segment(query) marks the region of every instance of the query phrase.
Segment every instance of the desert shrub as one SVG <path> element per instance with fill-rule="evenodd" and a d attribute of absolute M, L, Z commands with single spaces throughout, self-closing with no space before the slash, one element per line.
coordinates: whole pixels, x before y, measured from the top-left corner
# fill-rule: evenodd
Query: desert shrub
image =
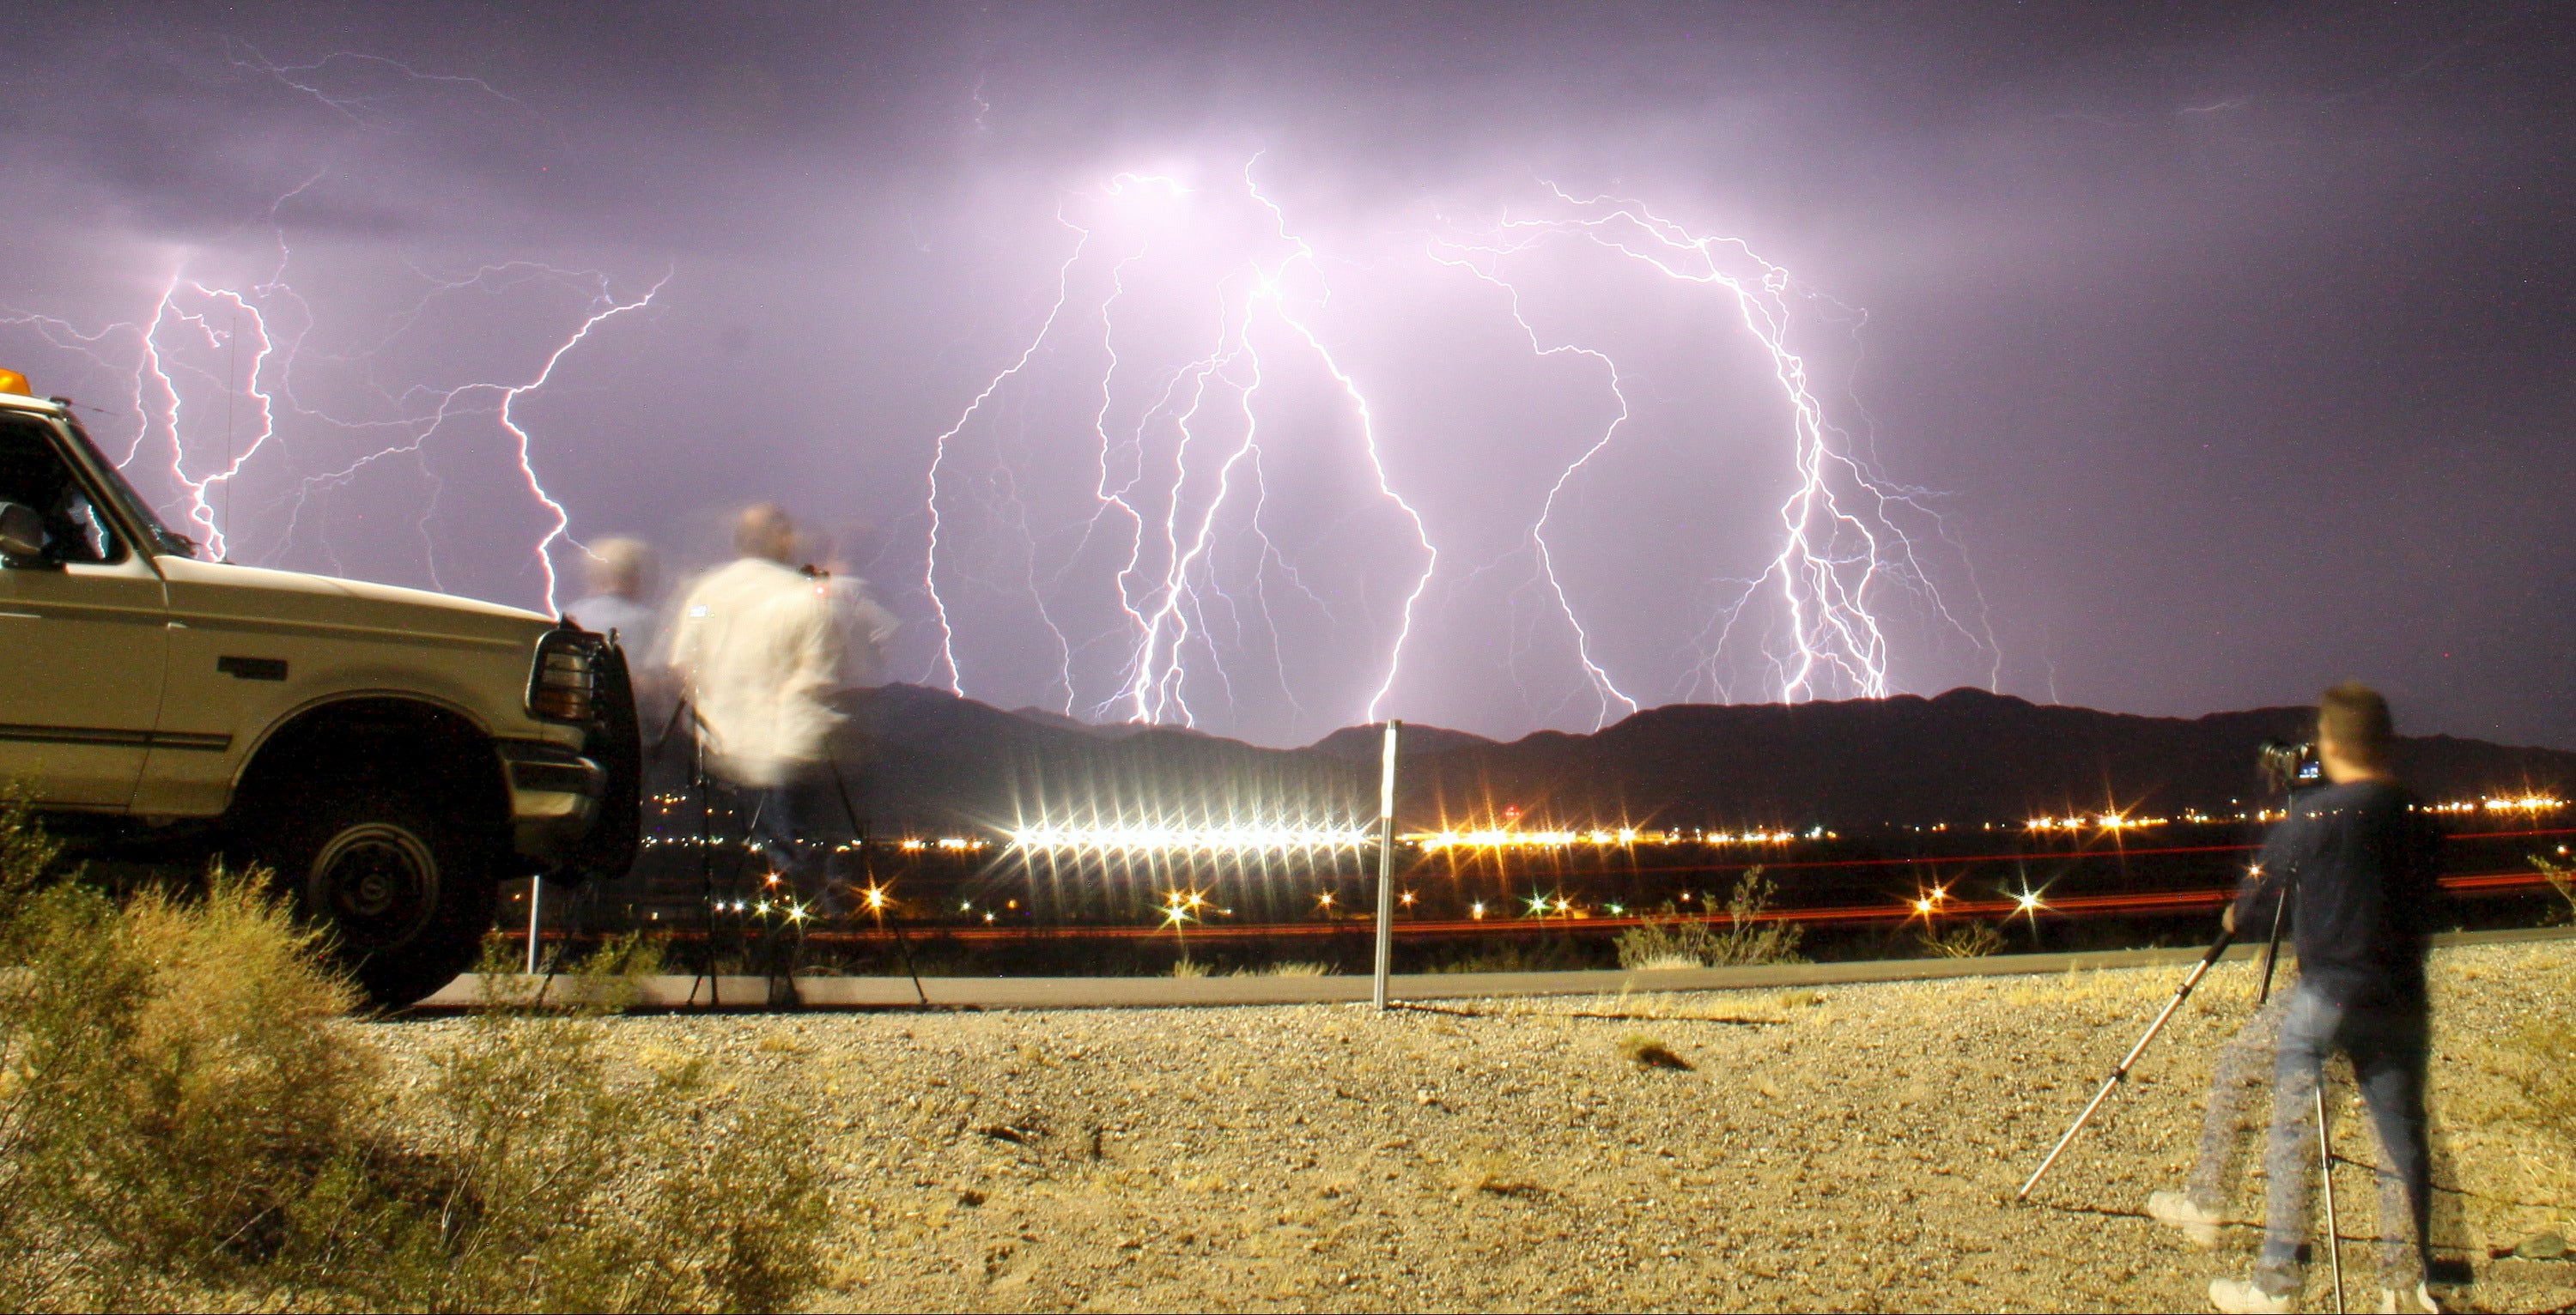
<path fill-rule="evenodd" d="M 1759 865 L 1749 868 L 1738 880 L 1723 915 L 1682 916 L 1668 903 L 1660 916 L 1647 915 L 1639 926 L 1621 933 L 1616 942 L 1621 967 L 1633 970 L 1682 967 L 1714 967 L 1799 962 L 1798 948 L 1805 929 L 1763 917 L 1776 894 L 1776 887 Z"/>
<path fill-rule="evenodd" d="M 413 1097 L 348 1012 L 357 996 L 260 880 L 217 872 L 194 897 L 146 891 L 120 904 L 77 882 L 44 880 L 54 853 L 20 810 L 0 804 L 0 1308 L 245 1305 L 458 1309 L 775 1309 L 817 1282 L 826 1203 L 818 1158 L 800 1111 L 723 1085 L 701 1060 L 628 1075 L 610 1062 L 602 1010 L 646 953 L 638 944 L 614 945 L 587 966 L 583 1009 L 488 1008 L 429 1061 L 430 1081 Z"/>
<path fill-rule="evenodd" d="M 361 1141 L 380 1083 L 375 1053 L 351 1037 L 344 1016 L 357 999 L 347 982 L 322 968 L 314 937 L 248 879 L 218 875 L 202 899 L 187 903 L 150 890 L 120 909 L 81 885 L 61 884 L 37 893 L 24 910 L 24 990 L 11 1000 L 23 1167 L 46 1180 L 42 1203 L 59 1226 L 112 1274 L 120 1261 L 182 1282 L 221 1284 L 278 1253 L 293 1206 L 316 1176 Z"/>
<path fill-rule="evenodd" d="M 1992 955 L 2002 948 L 2005 939 L 1999 928 L 1992 924 L 1978 922 L 1955 927 L 1945 932 L 1936 932 L 1928 926 L 1918 933 L 1918 943 L 1933 957 L 1956 958 L 1974 958 Z"/>
<path fill-rule="evenodd" d="M 2569 906 L 2568 917 L 2576 921 L 2576 867 L 2556 862 L 2544 855 L 2530 855 L 2529 861 L 2543 876 L 2552 888 Z"/>

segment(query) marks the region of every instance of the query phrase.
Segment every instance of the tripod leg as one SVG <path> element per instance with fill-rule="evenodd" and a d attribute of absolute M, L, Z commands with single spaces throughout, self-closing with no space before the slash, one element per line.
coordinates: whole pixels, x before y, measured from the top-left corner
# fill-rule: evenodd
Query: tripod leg
<path fill-rule="evenodd" d="M 863 874 L 873 875 L 868 865 L 867 835 L 857 815 L 837 757 L 827 752 L 827 760 L 848 821 L 860 850 Z M 929 1004 L 914 961 L 906 930 L 899 917 L 890 921 L 907 973 L 916 989 L 917 1001 L 926 1009 Z"/>
<path fill-rule="evenodd" d="M 2098 1109 L 2121 1082 L 2150 1044 L 2232 942 L 2233 932 L 2222 931 L 2167 1004 L 2113 1072 L 2016 1195 L 2016 1199 L 2024 1199 L 2055 1163 Z"/>
<path fill-rule="evenodd" d="M 2274 978 L 2278 950 L 2285 923 L 2285 917 L 2290 898 L 2290 890 L 2285 886 L 2276 902 L 2275 916 L 2262 961 L 2261 985 L 2258 993 L 2257 1006 L 2258 1010 L 2267 1002 Z"/>
<path fill-rule="evenodd" d="M 2321 1069 L 2314 1091 L 2314 1100 L 2326 1220 L 2325 1238 L 2332 1269 L 2336 1312 L 2341 1315 L 2345 1308 L 2343 1276 L 2340 1262 L 2339 1225 L 2332 1169 L 2333 1163 L 2324 1094 L 2325 1076 Z"/>

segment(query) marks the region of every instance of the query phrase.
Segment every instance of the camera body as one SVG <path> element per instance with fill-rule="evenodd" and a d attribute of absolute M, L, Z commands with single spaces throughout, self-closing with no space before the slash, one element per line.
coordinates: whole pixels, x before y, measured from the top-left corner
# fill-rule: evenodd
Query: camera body
<path fill-rule="evenodd" d="M 2257 749 L 2257 764 L 2271 788 L 2293 791 L 2323 783 L 2322 764 L 2313 741 L 2289 742 L 2267 739 Z"/>

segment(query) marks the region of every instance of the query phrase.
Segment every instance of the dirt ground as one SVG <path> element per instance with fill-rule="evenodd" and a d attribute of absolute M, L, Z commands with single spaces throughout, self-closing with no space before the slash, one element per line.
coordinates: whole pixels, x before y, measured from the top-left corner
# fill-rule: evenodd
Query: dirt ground
<path fill-rule="evenodd" d="M 2180 980 L 2176 969 L 1770 991 L 1490 1002 L 1379 1013 L 1362 1006 L 625 1019 L 609 1023 L 640 1063 L 708 1053 L 745 1082 L 784 1083 L 813 1113 L 836 1172 L 837 1264 L 817 1307 L 838 1310 L 1806 1310 L 2196 1310 L 2210 1276 L 2245 1272 L 2257 1233 L 2236 1227 L 2223 1253 L 2196 1252 L 2140 1214 L 2149 1190 L 2179 1184 L 2193 1151 L 2212 1054 L 2250 1012 L 2253 970 L 2234 964 L 2215 973 L 2028 1205 L 2011 1195 Z M 2576 942 L 2454 949 L 2437 956 L 2439 1179 L 2476 1194 L 2447 1196 L 2436 1237 L 2476 1262 L 2467 1308 L 2541 1311 L 2576 1306 L 2576 1262 L 2489 1258 L 2535 1232 L 2576 1233 L 2563 1167 L 2570 1143 L 2497 1125 L 2496 1056 L 2537 1011 L 2569 1008 Z M 2376 1307 L 2375 1245 L 2345 1245 L 2350 1308 Z M 2365 1171 L 2339 1176 L 2348 1239 L 2376 1230 Z M 455 1022 L 383 1024 L 381 1040 L 415 1056 Z M 2357 1108 L 2338 1119 L 2338 1151 L 2366 1163 L 2376 1152 Z M 2313 1266 L 2309 1309 L 2331 1309 L 2322 1264 Z M 2238 1208 L 2258 1211 L 2259 1180 L 2247 1179 Z"/>

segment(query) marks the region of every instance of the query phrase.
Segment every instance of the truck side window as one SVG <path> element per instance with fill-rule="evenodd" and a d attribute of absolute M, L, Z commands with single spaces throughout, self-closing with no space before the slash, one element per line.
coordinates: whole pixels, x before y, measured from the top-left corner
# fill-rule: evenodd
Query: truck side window
<path fill-rule="evenodd" d="M 85 489 L 52 440 L 51 431 L 40 423 L 24 421 L 0 421 L 0 501 L 16 502 L 35 510 L 43 518 L 47 539 L 46 560 L 67 563 L 92 564 L 123 560 L 125 549 L 112 530 L 110 520 Z"/>

